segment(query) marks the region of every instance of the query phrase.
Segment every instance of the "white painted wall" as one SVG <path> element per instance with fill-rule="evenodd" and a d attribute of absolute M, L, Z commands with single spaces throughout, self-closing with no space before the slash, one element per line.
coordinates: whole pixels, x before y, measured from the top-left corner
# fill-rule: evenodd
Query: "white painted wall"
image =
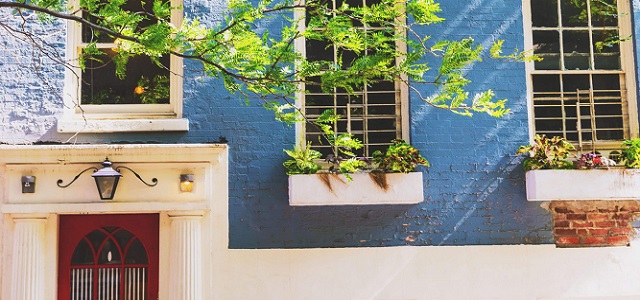
<path fill-rule="evenodd" d="M 329 249 L 262 250 L 216 250 L 214 290 L 219 299 L 354 299 L 574 299 L 640 299 L 640 246 L 609 248 L 557 249 L 552 245 L 529 246 L 515 245 L 509 246 L 406 247 Z"/>

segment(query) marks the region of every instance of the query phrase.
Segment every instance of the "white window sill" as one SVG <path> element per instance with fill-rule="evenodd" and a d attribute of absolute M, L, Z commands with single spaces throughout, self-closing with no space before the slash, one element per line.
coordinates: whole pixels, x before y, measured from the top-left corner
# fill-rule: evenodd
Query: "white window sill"
<path fill-rule="evenodd" d="M 640 169 L 631 169 L 613 168 L 611 169 L 577 170 L 533 170 L 526 172 L 526 189 L 528 201 L 579 200 L 608 200 L 612 201 L 621 200 L 640 200 Z"/>
<path fill-rule="evenodd" d="M 415 204 L 423 201 L 423 172 L 413 172 L 408 174 L 398 173 L 392 173 L 386 174 L 388 186 L 386 192 L 371 179 L 369 174 L 350 174 L 354 181 L 348 182 L 343 175 L 328 175 L 332 191 L 318 174 L 300 175 L 289 175 L 289 202 L 291 206 L 349 205 L 407 204 Z"/>
<path fill-rule="evenodd" d="M 77 119 L 59 119 L 57 126 L 57 131 L 61 133 L 104 133 L 127 132 L 145 132 L 168 131 L 189 131 L 189 120 L 184 118 L 176 119 L 172 119 L 123 119 L 95 120 L 89 119 L 85 120 Z"/>

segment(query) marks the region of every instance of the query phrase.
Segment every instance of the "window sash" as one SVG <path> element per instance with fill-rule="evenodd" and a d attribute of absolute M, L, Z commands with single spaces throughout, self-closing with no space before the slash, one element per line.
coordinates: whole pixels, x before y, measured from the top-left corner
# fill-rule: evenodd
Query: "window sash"
<path fill-rule="evenodd" d="M 376 150 L 385 149 L 393 139 L 400 138 L 409 142 L 407 117 L 408 113 L 408 87 L 400 81 L 407 79 L 403 78 L 399 81 L 394 81 L 391 88 L 377 89 L 373 90 L 365 84 L 363 89 L 350 95 L 334 89 L 333 93 L 325 93 L 317 90 L 306 93 L 300 91 L 297 95 L 296 103 L 311 121 L 315 120 L 321 112 L 327 109 L 333 109 L 342 117 L 334 127 L 334 131 L 338 134 L 343 133 L 350 133 L 363 142 L 363 149 L 357 152 L 358 155 L 369 156 Z M 320 144 L 320 131 L 312 125 L 302 123 L 295 126 L 300 145 L 308 141 L 312 142 L 312 147 L 326 155 L 332 152 L 327 142 Z M 306 29 L 304 8 L 293 11 L 298 21 L 298 27 L 302 30 Z M 303 56 L 307 57 L 307 41 L 303 38 L 299 38 L 295 43 L 296 48 Z M 385 121 L 394 125 L 387 128 L 377 128 L 380 126 L 372 126 L 369 121 Z M 315 97 L 326 97 L 330 99 L 321 104 L 310 106 L 309 101 Z M 406 51 L 406 45 L 401 41 L 396 41 L 395 46 L 399 51 Z M 368 27 L 364 23 L 361 28 L 367 31 L 373 31 L 384 27 Z M 393 101 L 380 101 L 374 98 L 383 96 L 393 97 Z M 334 48 L 331 55 L 335 62 L 338 56 Z M 304 91 L 308 88 L 302 82 L 299 90 Z M 376 110 L 387 110 L 387 113 L 376 113 Z"/>
<path fill-rule="evenodd" d="M 182 59 L 171 54 L 169 68 L 170 95 L 168 104 L 81 104 L 81 86 L 82 72 L 77 62 L 79 55 L 87 44 L 82 42 L 82 25 L 69 20 L 68 25 L 67 59 L 74 67 L 66 72 L 66 80 L 65 105 L 73 109 L 65 111 L 67 115 L 74 115 L 92 119 L 117 119 L 121 118 L 128 119 L 153 118 L 182 118 L 182 101 L 183 79 Z M 177 9 L 172 11 L 171 19 L 173 24 L 180 25 L 183 19 L 183 9 Z M 113 48 L 116 44 L 110 43 L 97 43 L 97 48 Z M 171 0 L 171 6 L 182 7 L 182 0 Z M 70 0 L 70 6 L 78 6 L 80 0 Z M 81 12 L 76 12 L 76 15 L 81 16 Z"/>
<path fill-rule="evenodd" d="M 618 55 L 614 53 L 599 53 L 594 47 L 593 32 L 601 30 L 618 30 L 620 37 L 629 37 L 631 33 L 628 1 L 618 0 L 618 25 L 592 26 L 590 13 L 587 24 L 579 26 L 563 26 L 560 11 L 560 0 L 555 3 L 558 7 L 558 24 L 553 26 L 533 26 L 531 2 L 536 0 L 524 0 L 523 5 L 525 30 L 525 48 L 534 49 L 534 32 L 558 32 L 558 49 L 557 54 L 560 68 L 554 69 L 536 69 L 536 62 L 527 63 L 529 106 L 530 135 L 532 139 L 535 134 L 560 135 L 570 139 L 580 150 L 599 149 L 620 149 L 620 140 L 637 137 L 637 110 L 635 101 L 627 101 L 635 98 L 635 82 L 634 73 L 626 70 L 634 70 L 632 52 L 633 44 L 629 41 L 619 44 L 619 69 L 599 67 L 596 63 L 598 58 Z M 583 31 L 589 33 L 588 69 L 567 69 L 565 63 L 565 58 L 574 53 L 565 53 L 562 34 Z M 563 77 L 578 75 L 589 76 L 588 86 L 579 90 L 581 109 L 576 109 L 577 90 L 568 90 L 564 85 Z M 541 91 L 535 85 L 536 75 L 558 75 L 560 87 L 558 91 Z M 598 76 L 609 76 L 619 82 L 617 89 L 598 88 L 599 83 L 592 79 Z M 541 109 L 552 107 L 549 101 L 555 101 L 561 109 L 556 109 L 556 115 L 549 116 L 540 113 Z M 561 125 L 550 131 L 548 125 L 554 122 Z M 597 103 L 604 100 L 603 94 L 614 103 Z M 612 106 L 617 106 L 616 114 L 609 114 Z M 548 53 L 541 53 L 543 57 L 554 56 Z M 593 130 L 597 134 L 591 139 Z M 607 136 L 617 136 L 608 140 Z M 618 96 L 610 96 L 611 92 Z M 603 109 L 608 105 L 608 111 Z"/>

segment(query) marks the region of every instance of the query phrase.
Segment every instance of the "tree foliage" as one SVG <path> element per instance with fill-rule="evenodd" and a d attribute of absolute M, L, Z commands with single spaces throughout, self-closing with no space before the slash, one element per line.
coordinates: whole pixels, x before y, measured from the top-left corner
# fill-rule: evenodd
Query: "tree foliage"
<path fill-rule="evenodd" d="M 433 41 L 430 37 L 420 36 L 418 28 L 442 22 L 443 18 L 439 17 L 440 5 L 433 0 L 383 0 L 367 7 L 351 7 L 345 2 L 334 8 L 331 1 L 317 0 L 298 2 L 291 0 L 229 0 L 224 17 L 218 24 L 205 26 L 196 18 L 186 19 L 179 25 L 172 24 L 170 18 L 172 10 L 178 9 L 165 0 L 154 0 L 150 9 L 129 12 L 125 7 L 126 0 L 81 0 L 73 6 L 62 0 L 19 0 L 0 2 L 3 13 L 18 16 L 33 12 L 38 13 L 43 21 L 60 18 L 79 22 L 93 31 L 95 36 L 106 36 L 117 42 L 117 74 L 124 76 L 128 59 L 135 55 L 146 55 L 154 59 L 167 54 L 200 61 L 205 74 L 221 79 L 228 90 L 249 99 L 261 99 L 265 107 L 274 111 L 278 119 L 288 122 L 299 120 L 301 116 L 294 103 L 295 95 L 302 87 L 301 83 L 318 84 L 326 91 L 340 88 L 350 92 L 381 80 L 395 80 L 407 85 L 428 104 L 464 115 L 480 112 L 500 117 L 508 111 L 503 100 L 495 100 L 493 91 L 489 90 L 471 96 L 466 89 L 471 81 L 465 76 L 469 66 L 482 60 L 484 49 L 471 38 Z M 357 58 L 350 60 L 339 57 L 338 61 L 308 60 L 294 48 L 294 41 L 302 38 L 332 43 L 338 53 L 354 52 Z M 505 56 L 501 54 L 502 41 L 497 41 L 489 51 L 492 57 L 522 60 L 528 57 L 519 52 Z M 260 27 L 260 22 L 276 17 L 283 25 L 276 33 Z M 83 51 L 84 55 L 94 55 L 100 51 L 92 41 Z M 415 84 L 433 84 L 431 91 L 420 91 Z M 356 27 L 364 25 L 382 29 L 363 32 Z M 396 42 L 407 44 L 407 51 L 395 47 Z M 298 22 L 305 22 L 307 29 L 301 30 Z M 79 66 L 84 67 L 83 58 L 79 58 Z M 321 80 L 312 82 L 306 80 L 313 77 Z"/>

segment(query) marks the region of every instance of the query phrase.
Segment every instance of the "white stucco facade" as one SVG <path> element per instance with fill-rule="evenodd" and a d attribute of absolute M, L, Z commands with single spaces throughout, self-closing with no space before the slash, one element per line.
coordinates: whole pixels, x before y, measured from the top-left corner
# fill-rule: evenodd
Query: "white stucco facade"
<path fill-rule="evenodd" d="M 46 146 L 0 146 L 0 185 L 2 225 L 2 258 L 1 299 L 58 299 L 58 240 L 63 233 L 58 230 L 59 215 L 86 214 L 91 215 L 153 213 L 159 215 L 159 299 L 209 299 L 214 297 L 213 291 L 202 287 L 211 285 L 213 267 L 210 252 L 214 245 L 227 245 L 227 235 L 214 234 L 213 227 L 219 232 L 227 232 L 227 145 L 204 144 L 174 145 L 68 145 Z M 100 200 L 93 179 L 88 172 L 81 175 L 78 180 L 66 188 L 59 187 L 57 182 L 61 180 L 68 185 L 76 175 L 102 161 L 106 156 L 115 164 L 131 168 L 148 181 L 155 177 L 159 183 L 154 188 L 144 185 L 125 169 L 113 200 Z M 194 191 L 187 193 L 180 192 L 180 174 L 194 174 Z M 21 176 L 35 176 L 35 193 L 22 193 Z M 179 283 L 176 288 L 167 282 Z M 226 207 L 215 207 L 218 203 Z"/>

